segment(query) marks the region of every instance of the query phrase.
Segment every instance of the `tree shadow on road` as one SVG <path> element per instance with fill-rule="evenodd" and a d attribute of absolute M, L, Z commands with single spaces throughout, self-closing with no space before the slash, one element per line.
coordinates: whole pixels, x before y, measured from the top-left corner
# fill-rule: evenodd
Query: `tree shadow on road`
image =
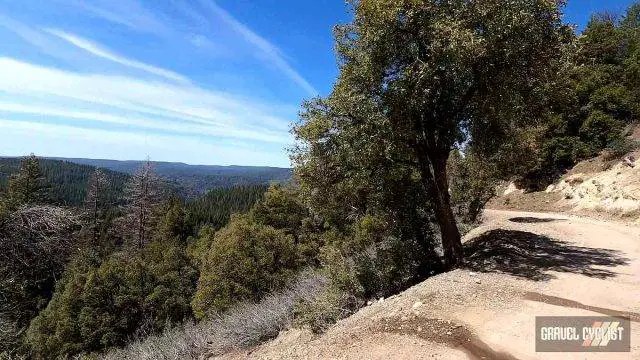
<path fill-rule="evenodd" d="M 566 221 L 566 219 L 547 218 L 527 217 L 513 217 L 515 218 L 510 218 L 509 221 L 519 223 L 548 223 L 553 222 Z"/>
<path fill-rule="evenodd" d="M 616 276 L 617 273 L 601 267 L 613 267 L 628 264 L 629 259 L 622 257 L 620 251 L 574 246 L 565 242 L 528 232 L 509 230 L 492 230 L 466 243 L 464 248 L 465 256 L 465 267 L 478 272 L 498 272 L 538 281 L 545 281 L 555 277 L 548 272 L 562 272 L 579 274 L 603 279 Z"/>

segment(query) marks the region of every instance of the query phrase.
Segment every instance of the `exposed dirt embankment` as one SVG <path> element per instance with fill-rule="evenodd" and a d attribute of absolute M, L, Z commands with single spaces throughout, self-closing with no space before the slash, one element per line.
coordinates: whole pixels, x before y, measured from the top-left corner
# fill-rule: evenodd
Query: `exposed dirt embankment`
<path fill-rule="evenodd" d="M 607 160 L 602 156 L 579 163 L 557 182 L 551 185 L 544 192 L 525 193 L 511 185 L 500 195 L 489 203 L 488 208 L 508 210 L 541 211 L 568 211 L 602 218 L 615 219 L 622 219 L 635 222 L 640 222 L 640 162 L 635 161 L 640 153 L 637 152 L 623 159 Z"/>
<path fill-rule="evenodd" d="M 602 359 L 601 354 L 576 353 L 572 354 L 535 353 L 535 317 L 543 315 L 598 315 L 629 316 L 632 320 L 632 353 L 605 354 L 607 359 L 640 359 L 640 244 L 640 228 L 560 215 L 489 210 L 485 212 L 485 222 L 466 236 L 465 245 L 467 263 L 466 268 L 435 276 L 395 296 L 362 309 L 352 316 L 341 321 L 324 334 L 317 336 L 306 330 L 293 329 L 282 333 L 275 340 L 249 350 L 225 355 L 223 359 L 511 359 Z"/>

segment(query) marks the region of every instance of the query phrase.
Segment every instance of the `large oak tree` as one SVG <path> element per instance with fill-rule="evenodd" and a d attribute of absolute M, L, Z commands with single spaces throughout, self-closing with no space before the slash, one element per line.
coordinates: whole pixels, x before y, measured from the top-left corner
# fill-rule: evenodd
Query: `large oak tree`
<path fill-rule="evenodd" d="M 303 193 L 310 197 L 321 195 L 326 204 L 318 206 L 334 206 L 341 201 L 337 194 L 349 193 L 347 184 L 354 181 L 369 182 L 374 174 L 396 169 L 413 169 L 427 196 L 440 232 L 446 267 L 456 266 L 462 259 L 461 238 L 451 206 L 446 167 L 450 152 L 458 145 L 474 146 L 474 153 L 491 156 L 508 143 L 512 144 L 518 129 L 534 119 L 540 96 L 539 90 L 546 78 L 553 62 L 558 58 L 563 41 L 570 32 L 561 22 L 562 0 L 355 0 L 352 4 L 354 17 L 352 23 L 336 27 L 336 48 L 341 73 L 329 97 L 308 101 L 302 114 L 302 122 L 293 130 L 300 143 L 293 156 Z M 378 187 L 377 192 L 394 191 Z M 406 197 L 405 202 L 416 201 Z"/>

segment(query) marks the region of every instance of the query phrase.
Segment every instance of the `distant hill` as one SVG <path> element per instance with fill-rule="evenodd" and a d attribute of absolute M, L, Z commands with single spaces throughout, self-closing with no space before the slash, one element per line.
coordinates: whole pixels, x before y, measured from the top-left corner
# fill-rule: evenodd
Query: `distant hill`
<path fill-rule="evenodd" d="M 41 170 L 50 188 L 49 193 L 50 200 L 55 203 L 63 205 L 80 205 L 84 200 L 89 179 L 95 168 L 94 166 L 78 164 L 66 161 L 40 158 L 39 162 Z M 110 181 L 110 187 L 107 193 L 107 197 L 109 201 L 115 204 L 119 199 L 124 186 L 130 175 L 123 173 L 105 169 L 105 172 Z M 21 158 L 15 157 L 9 158 L 0 158 L 0 192 L 6 187 L 9 176 L 19 171 Z"/>
<path fill-rule="evenodd" d="M 280 183 L 290 181 L 292 172 L 287 168 L 266 167 L 232 166 L 190 165 L 182 163 L 160 162 L 152 162 L 155 170 L 158 174 L 171 181 L 185 198 L 194 198 L 210 190 L 218 188 L 227 188 L 239 185 L 260 185 L 275 182 Z M 53 158 L 53 159 L 108 169 L 132 175 L 145 161 L 126 161 L 74 158 Z"/>

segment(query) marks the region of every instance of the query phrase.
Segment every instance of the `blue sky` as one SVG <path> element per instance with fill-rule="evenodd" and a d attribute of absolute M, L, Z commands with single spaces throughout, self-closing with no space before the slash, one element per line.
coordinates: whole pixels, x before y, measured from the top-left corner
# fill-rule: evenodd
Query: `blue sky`
<path fill-rule="evenodd" d="M 32 152 L 44 156 L 126 159 L 145 159 L 185 162 L 195 164 L 223 164 L 290 166 L 286 149 L 293 141 L 288 131 L 291 122 L 295 121 L 302 101 L 315 95 L 328 93 L 337 74 L 331 30 L 333 25 L 350 19 L 343 0 L 292 1 L 288 0 L 235 1 L 188 0 L 3 0 L 0 17 L 0 155 L 24 155 Z M 632 1 L 570 0 L 566 19 L 582 28 L 592 12 L 603 10 L 623 11 Z"/>

